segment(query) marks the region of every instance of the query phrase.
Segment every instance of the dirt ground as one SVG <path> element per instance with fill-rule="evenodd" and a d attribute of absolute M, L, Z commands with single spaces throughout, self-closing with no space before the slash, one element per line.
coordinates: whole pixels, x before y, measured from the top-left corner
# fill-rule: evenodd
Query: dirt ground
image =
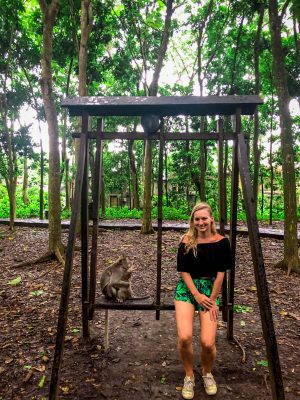
<path fill-rule="evenodd" d="M 91 340 L 81 339 L 80 254 L 76 251 L 73 271 L 68 324 L 59 393 L 59 399 L 107 399 L 112 400 L 181 399 L 180 391 L 184 375 L 177 351 L 176 327 L 173 310 L 161 312 L 159 320 L 155 320 L 155 311 L 110 311 L 109 336 L 110 349 L 104 352 L 104 311 L 99 309 L 90 325 Z M 0 225 L 0 250 L 1 264 L 0 287 L 0 345 L 0 400 L 37 399 L 47 399 L 50 379 L 63 271 L 61 266 L 55 261 L 22 268 L 16 266 L 22 261 L 32 259 L 46 251 L 48 236 L 46 229 L 18 227 L 15 233 L 10 233 L 6 226 Z M 217 343 L 218 353 L 217 360 L 213 371 L 218 385 L 218 394 L 213 398 L 226 400 L 245 399 L 266 400 L 272 398 L 252 265 L 248 237 L 238 237 L 236 268 L 234 334 L 240 345 L 226 341 L 226 324 L 220 318 Z M 272 265 L 283 256 L 283 242 L 275 239 L 262 239 L 262 243 L 285 391 L 285 398 L 289 400 L 300 399 L 300 316 L 299 311 L 300 277 L 295 274 L 288 275 Z M 134 263 L 133 288 L 135 295 L 154 294 L 156 279 L 156 234 L 148 236 L 142 235 L 137 231 L 106 231 L 99 234 L 99 282 L 102 269 L 123 253 Z M 171 298 L 178 277 L 175 267 L 177 246 L 181 233 L 172 231 L 163 232 L 162 292 Z M 194 330 L 196 393 L 195 399 L 206 399 L 200 377 L 200 355 L 197 341 L 198 321 L 195 317 Z M 63 234 L 63 241 L 67 241 L 67 229 Z"/>

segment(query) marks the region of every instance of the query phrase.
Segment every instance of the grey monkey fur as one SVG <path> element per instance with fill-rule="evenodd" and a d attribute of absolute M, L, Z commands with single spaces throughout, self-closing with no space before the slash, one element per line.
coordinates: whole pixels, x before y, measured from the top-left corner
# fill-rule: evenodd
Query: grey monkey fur
<path fill-rule="evenodd" d="M 116 259 L 118 260 L 105 269 L 101 276 L 100 283 L 102 292 L 107 299 L 114 299 L 120 302 L 129 299 L 144 299 L 150 296 L 138 297 L 134 297 L 131 286 L 130 280 L 133 270 L 133 266 L 127 262 L 127 258 L 123 256 Z"/>
<path fill-rule="evenodd" d="M 141 120 L 141 124 L 143 128 L 146 135 L 150 135 L 155 133 L 160 129 L 161 125 L 161 120 L 158 115 L 152 114 L 145 114 L 147 115 L 142 115 Z"/>

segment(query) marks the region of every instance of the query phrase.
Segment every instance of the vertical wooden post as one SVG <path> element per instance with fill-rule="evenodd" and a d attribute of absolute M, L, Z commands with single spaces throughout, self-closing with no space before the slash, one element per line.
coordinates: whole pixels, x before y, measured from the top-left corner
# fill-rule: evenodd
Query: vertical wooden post
<path fill-rule="evenodd" d="M 223 152 L 224 142 L 224 137 L 223 122 L 220 118 L 218 121 L 218 182 L 219 204 L 219 223 L 220 227 L 219 230 L 221 235 L 225 235 L 225 227 L 226 215 L 225 217 L 226 207 L 225 203 L 226 199 L 226 179 L 224 173 L 224 162 L 223 160 L 224 156 Z M 222 305 L 223 303 L 222 317 L 223 321 L 227 322 L 228 312 L 228 305 L 227 282 L 227 274 L 225 271 L 224 278 L 222 288 Z"/>
<path fill-rule="evenodd" d="M 96 285 L 97 263 L 98 230 L 99 220 L 99 205 L 101 188 L 102 166 L 103 143 L 102 139 L 103 125 L 103 120 L 98 118 L 97 123 L 96 153 L 95 161 L 94 174 L 93 201 L 93 211 L 92 218 L 93 220 L 92 237 L 91 260 L 90 265 L 90 280 L 89 303 L 89 319 L 93 319 L 96 290 Z"/>
<path fill-rule="evenodd" d="M 232 267 L 229 273 L 229 279 L 228 283 L 229 293 L 229 302 L 231 306 L 228 311 L 227 338 L 232 341 L 234 335 L 233 332 L 234 306 L 234 297 L 235 275 L 235 267 L 236 247 L 237 225 L 237 215 L 238 193 L 238 157 L 237 153 L 238 149 L 237 142 L 237 136 L 241 131 L 241 111 L 242 110 L 238 109 L 235 116 L 233 121 L 236 138 L 233 143 L 232 154 L 232 167 L 231 190 L 231 207 L 230 216 L 231 214 L 230 223 L 230 242 L 232 258 Z"/>
<path fill-rule="evenodd" d="M 157 229 L 158 227 L 157 236 L 157 273 L 156 294 L 156 304 L 160 306 L 161 298 L 161 274 L 162 252 L 162 208 L 163 186 L 163 168 L 164 146 L 164 127 L 162 126 L 160 130 L 159 143 L 159 157 L 158 180 L 158 206 Z M 159 320 L 160 316 L 160 311 L 156 309 L 156 319 Z"/>
<path fill-rule="evenodd" d="M 87 127 L 82 126 L 82 130 L 80 142 L 78 166 L 76 175 L 75 190 L 73 199 L 72 210 L 69 233 L 68 242 L 66 250 L 66 256 L 60 303 L 56 339 L 56 343 L 53 361 L 52 370 L 49 393 L 49 400 L 56 400 L 58 396 L 58 387 L 60 378 L 61 364 L 63 354 L 67 321 L 71 279 L 76 235 L 76 227 L 81 200 L 81 196 L 84 168 L 87 149 L 86 150 L 87 140 L 86 142 Z"/>
<path fill-rule="evenodd" d="M 87 133 L 85 134 L 86 146 L 86 154 L 84 168 L 83 182 L 82 186 L 81 207 L 81 264 L 82 286 L 82 329 L 83 337 L 89 337 L 88 320 L 88 314 L 87 312 L 88 308 L 86 303 L 88 302 L 88 288 L 89 276 L 88 253 L 89 225 L 88 212 L 88 164 L 89 166 L 88 157 L 89 152 L 88 149 L 88 121 L 89 117 L 87 113 L 83 113 L 82 118 L 82 123 L 83 129 Z"/>
<path fill-rule="evenodd" d="M 266 346 L 272 393 L 272 400 L 284 400 L 285 397 L 280 364 L 274 327 L 272 316 L 271 307 L 262 251 L 261 246 L 258 224 L 256 216 L 255 203 L 251 183 L 249 164 L 247 154 L 247 150 L 243 134 L 238 134 L 238 161 L 246 211 L 247 221 L 255 278 L 262 325 L 263 334 Z"/>

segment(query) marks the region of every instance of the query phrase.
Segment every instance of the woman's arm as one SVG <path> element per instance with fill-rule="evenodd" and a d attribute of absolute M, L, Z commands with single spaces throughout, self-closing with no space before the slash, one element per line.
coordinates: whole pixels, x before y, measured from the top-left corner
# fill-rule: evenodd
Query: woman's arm
<path fill-rule="evenodd" d="M 209 309 L 211 321 L 212 320 L 216 322 L 219 314 L 219 308 L 216 304 L 216 300 L 221 290 L 222 285 L 224 278 L 225 272 L 217 272 L 217 275 L 215 280 L 210 298 L 212 300 L 213 304 L 213 306 Z"/>
<path fill-rule="evenodd" d="M 221 290 L 222 285 L 224 278 L 224 276 L 225 272 L 217 272 L 217 274 L 216 278 L 214 282 L 213 289 L 210 297 L 213 302 L 215 302 Z"/>

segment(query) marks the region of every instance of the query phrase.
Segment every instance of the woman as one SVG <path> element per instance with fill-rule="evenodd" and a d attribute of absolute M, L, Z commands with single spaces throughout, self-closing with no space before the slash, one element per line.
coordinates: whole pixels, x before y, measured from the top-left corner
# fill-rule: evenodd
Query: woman
<path fill-rule="evenodd" d="M 182 391 L 183 399 L 193 399 L 194 395 L 193 352 L 192 346 L 193 322 L 195 311 L 199 311 L 202 372 L 205 390 L 208 395 L 214 395 L 217 391 L 217 385 L 211 372 L 216 356 L 216 347 L 215 343 L 219 310 L 219 301 L 218 296 L 221 289 L 225 271 L 231 268 L 231 256 L 229 240 L 217 233 L 211 207 L 206 203 L 200 203 L 194 207 L 190 219 L 189 230 L 182 238 L 178 249 L 177 260 L 177 270 L 181 273 L 181 277 L 177 285 L 174 296 L 178 338 L 178 348 L 185 372 L 184 385 Z"/>

